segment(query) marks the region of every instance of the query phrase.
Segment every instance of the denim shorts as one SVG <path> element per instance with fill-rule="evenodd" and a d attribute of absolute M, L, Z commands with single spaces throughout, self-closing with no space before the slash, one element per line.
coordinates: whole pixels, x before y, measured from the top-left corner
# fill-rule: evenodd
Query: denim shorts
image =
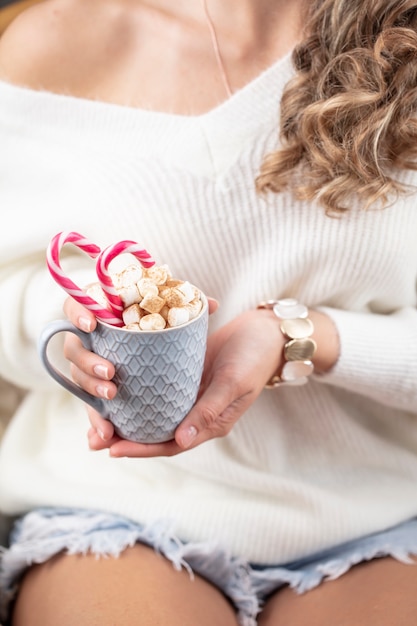
<path fill-rule="evenodd" d="M 69 554 L 80 554 L 93 553 L 99 556 L 117 556 L 126 548 L 140 542 L 150 546 L 170 560 L 176 570 L 186 569 L 192 578 L 195 573 L 215 584 L 235 606 L 240 626 L 256 626 L 258 614 L 269 595 L 286 584 L 298 593 L 302 593 L 315 587 L 324 580 L 335 579 L 350 569 L 354 564 L 384 556 L 391 556 L 405 563 L 415 564 L 413 556 L 417 555 L 417 519 L 412 519 L 389 529 L 351 541 L 298 561 L 274 566 L 260 566 L 229 555 L 222 549 L 209 543 L 184 543 L 171 531 L 170 524 L 164 521 L 145 526 L 120 516 L 89 510 L 54 508 L 35 509 L 16 522 L 10 536 L 10 546 L 0 552 L 0 619 L 6 623 L 8 610 L 17 590 L 20 577 L 31 564 L 40 563 L 63 551 Z"/>

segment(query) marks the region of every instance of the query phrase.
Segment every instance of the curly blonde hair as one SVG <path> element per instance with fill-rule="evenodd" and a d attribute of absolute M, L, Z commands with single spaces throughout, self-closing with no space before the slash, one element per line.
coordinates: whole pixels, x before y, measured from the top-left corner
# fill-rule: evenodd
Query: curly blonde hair
<path fill-rule="evenodd" d="M 417 169 L 417 2 L 409 0 L 309 0 L 309 16 L 305 39 L 292 52 L 296 75 L 286 86 L 281 103 L 280 148 L 265 158 L 256 182 L 258 190 L 278 192 L 290 188 L 298 199 L 318 201 L 329 215 L 339 215 L 348 209 L 351 198 L 357 198 L 364 209 L 377 203 L 385 205 L 406 188 L 394 177 L 398 169 Z"/>

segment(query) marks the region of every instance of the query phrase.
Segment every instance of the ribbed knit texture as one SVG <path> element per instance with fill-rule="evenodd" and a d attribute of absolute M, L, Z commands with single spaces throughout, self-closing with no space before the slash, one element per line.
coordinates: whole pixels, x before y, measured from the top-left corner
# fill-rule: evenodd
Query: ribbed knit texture
<path fill-rule="evenodd" d="M 260 199 L 253 183 L 264 154 L 277 145 L 280 94 L 293 69 L 288 55 L 224 103 L 203 116 L 191 117 L 142 110 L 34 91 L 0 82 L 0 206 L 7 219 L 0 233 L 0 375 L 30 390 L 4 439 L 0 455 L 0 508 L 15 515 L 37 505 L 71 505 L 115 511 L 142 522 L 170 518 L 182 539 L 213 541 L 254 562 L 283 563 L 331 545 L 378 530 L 417 515 L 417 322 L 416 299 L 417 253 L 417 215 L 415 195 L 404 196 L 388 209 L 364 212 L 355 208 L 340 219 L 326 217 L 320 207 L 295 201 L 288 192 Z M 43 324 L 62 314 L 63 293 L 46 271 L 45 250 L 51 237 L 61 230 L 76 230 L 102 246 L 130 237 L 147 248 L 158 263 L 167 263 L 178 277 L 187 278 L 222 304 L 210 321 L 213 330 L 264 299 L 292 296 L 311 307 L 322 307 L 335 321 L 341 337 L 341 358 L 329 374 L 314 377 L 307 386 L 265 391 L 226 438 L 218 439 L 171 459 L 109 459 L 107 452 L 93 453 L 86 448 L 86 408 L 49 378 L 39 361 L 35 346 Z M 95 279 L 92 262 L 69 246 L 63 267 L 80 286 Z M 403 182 L 416 184 L 416 174 L 402 173 Z M 58 345 L 50 351 L 63 364 Z"/>

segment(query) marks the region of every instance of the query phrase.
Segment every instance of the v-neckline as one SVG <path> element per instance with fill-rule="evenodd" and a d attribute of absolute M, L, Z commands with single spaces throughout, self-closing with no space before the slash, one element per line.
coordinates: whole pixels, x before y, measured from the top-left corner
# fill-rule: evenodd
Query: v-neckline
<path fill-rule="evenodd" d="M 21 136 L 33 137 L 56 144 L 57 140 L 69 149 L 75 143 L 80 151 L 92 151 L 102 159 L 110 153 L 125 156 L 129 154 L 148 159 L 162 159 L 176 167 L 212 178 L 226 172 L 239 158 L 242 151 L 253 148 L 261 137 L 278 137 L 279 109 L 282 92 L 287 82 L 294 74 L 291 51 L 289 52 L 226 100 L 205 113 L 190 116 L 144 109 L 101 101 L 87 99 L 48 91 L 36 90 L 6 82 L 0 80 L 0 120 L 6 128 L 14 129 L 17 125 Z"/>
<path fill-rule="evenodd" d="M 287 80 L 293 72 L 291 62 L 292 50 L 280 58 L 250 81 L 236 91 L 228 98 L 203 113 L 197 114 L 186 114 L 142 108 L 120 103 L 115 103 L 108 101 L 90 99 L 57 92 L 27 87 L 0 79 L 0 87 L 1 101 L 13 99 L 16 103 L 20 95 L 32 99 L 35 105 L 37 100 L 50 103 L 57 102 L 71 104 L 75 107 L 94 107 L 97 113 L 111 110 L 115 113 L 121 110 L 130 114 L 151 117 L 171 119 L 180 123 L 184 122 L 201 121 L 215 117 L 219 117 L 238 108 L 246 101 L 251 101 L 253 96 L 258 95 L 258 100 L 268 96 L 268 92 L 274 89 L 271 81 L 277 74 L 277 80 L 280 74 L 282 79 Z"/>

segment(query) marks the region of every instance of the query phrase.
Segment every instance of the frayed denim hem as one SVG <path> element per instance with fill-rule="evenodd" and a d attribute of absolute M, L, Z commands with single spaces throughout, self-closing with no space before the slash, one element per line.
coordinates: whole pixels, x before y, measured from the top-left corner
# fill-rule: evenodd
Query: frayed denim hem
<path fill-rule="evenodd" d="M 171 561 L 176 570 L 186 569 L 191 577 L 197 574 L 212 582 L 230 599 L 236 608 L 239 626 L 256 626 L 258 614 L 269 595 L 287 584 L 298 593 L 303 593 L 315 587 L 325 580 L 338 578 L 354 565 L 363 561 L 385 556 L 391 556 L 405 563 L 415 563 L 411 557 L 417 554 L 417 520 L 411 520 L 388 530 L 352 541 L 302 560 L 277 567 L 254 565 L 235 557 L 210 542 L 184 543 L 176 537 L 169 522 L 163 521 L 144 526 L 119 516 L 94 511 L 66 509 L 38 509 L 21 518 L 14 527 L 9 549 L 3 549 L 0 555 L 0 619 L 6 620 L 9 607 L 16 594 L 20 578 L 30 565 L 44 562 L 64 550 L 68 554 L 83 554 L 92 553 L 100 557 L 117 557 L 127 548 L 139 542 L 150 546 Z"/>
<path fill-rule="evenodd" d="M 256 596 L 252 590 L 249 573 L 250 567 L 245 561 L 231 556 L 216 546 L 208 543 L 182 543 L 173 533 L 169 522 L 160 521 L 148 526 L 137 524 L 123 517 L 94 511 L 66 509 L 38 509 L 26 515 L 17 522 L 11 536 L 10 548 L 1 550 L 0 557 L 0 620 L 6 620 L 10 605 L 16 594 L 20 577 L 29 566 L 44 562 L 63 551 L 70 555 L 92 553 L 100 557 L 117 557 L 127 548 L 139 542 L 150 546 L 171 561 L 176 570 L 186 569 L 191 577 L 196 573 L 213 583 L 230 599 L 237 609 L 240 626 L 256 626 L 256 616 L 260 609 Z"/>
<path fill-rule="evenodd" d="M 261 605 L 268 596 L 279 588 L 276 581 L 281 580 L 299 594 L 309 591 L 324 581 L 336 580 L 355 565 L 378 558 L 389 556 L 405 564 L 417 564 L 417 519 L 412 519 L 396 526 L 380 532 L 362 537 L 329 549 L 304 559 L 298 560 L 281 567 L 259 567 L 252 565 L 251 577 L 254 590 L 260 599 Z"/>

